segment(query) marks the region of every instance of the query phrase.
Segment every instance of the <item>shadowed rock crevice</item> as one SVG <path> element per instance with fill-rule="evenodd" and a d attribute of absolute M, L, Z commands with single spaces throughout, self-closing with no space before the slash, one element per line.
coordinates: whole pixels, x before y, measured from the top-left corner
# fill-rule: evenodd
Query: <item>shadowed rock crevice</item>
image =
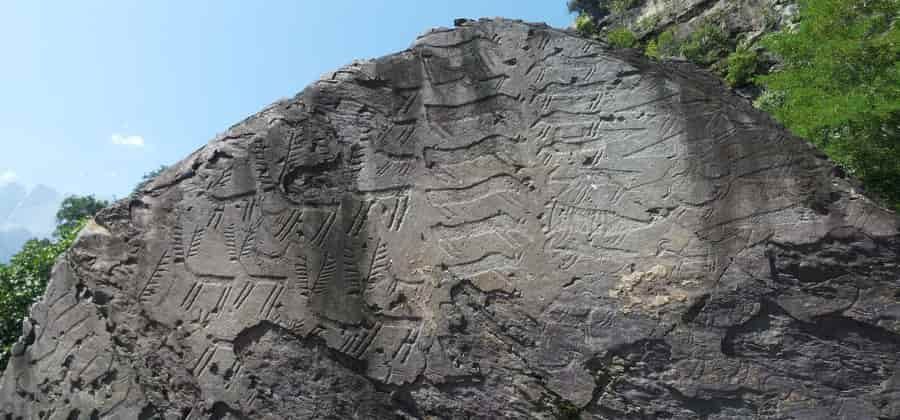
<path fill-rule="evenodd" d="M 459 22 L 455 29 L 436 29 L 418 38 L 408 50 L 344 67 L 237 124 L 147 184 L 138 194 L 101 212 L 55 269 L 45 295 L 35 304 L 0 385 L 0 414 L 16 417 L 179 418 L 544 418 L 890 418 L 900 416 L 897 364 L 900 306 L 898 219 L 856 192 L 821 155 L 691 65 L 654 63 L 547 26 L 499 19 Z"/>
<path fill-rule="evenodd" d="M 239 332 L 235 337 L 233 341 L 233 350 L 236 355 L 242 355 L 252 345 L 256 343 L 267 333 L 274 329 L 278 329 L 278 326 L 268 321 L 261 321 L 261 322 Z"/>

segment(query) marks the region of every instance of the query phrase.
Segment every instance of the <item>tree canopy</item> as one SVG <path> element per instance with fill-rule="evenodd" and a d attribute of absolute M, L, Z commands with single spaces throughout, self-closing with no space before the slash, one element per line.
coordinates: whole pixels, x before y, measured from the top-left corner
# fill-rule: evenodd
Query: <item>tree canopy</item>
<path fill-rule="evenodd" d="M 93 195 L 84 196 L 70 195 L 63 200 L 60 208 L 56 214 L 56 218 L 57 228 L 53 236 L 60 237 L 64 231 L 69 230 L 83 220 L 94 215 L 100 210 L 108 206 L 109 201 L 96 199 Z"/>
<path fill-rule="evenodd" d="M 900 202 L 900 27 L 898 23 L 900 0 L 800 0 L 800 20 L 798 26 L 767 36 L 762 44 L 782 60 L 784 68 L 756 79 L 771 93 L 761 106 L 795 133 L 809 139 L 822 148 L 832 159 L 863 180 L 866 187 L 895 206 Z"/>

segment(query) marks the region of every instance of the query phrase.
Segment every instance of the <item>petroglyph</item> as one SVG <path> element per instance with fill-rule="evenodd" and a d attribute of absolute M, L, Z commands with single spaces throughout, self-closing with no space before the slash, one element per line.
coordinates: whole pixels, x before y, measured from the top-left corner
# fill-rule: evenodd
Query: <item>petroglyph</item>
<path fill-rule="evenodd" d="M 46 294 L 33 308 L 2 381 L 0 412 L 11 418 L 561 418 L 578 410 L 582 418 L 898 418 L 900 345 L 897 218 L 860 195 L 805 143 L 687 64 L 652 62 L 546 26 L 499 19 L 457 22 L 459 27 L 425 33 L 408 51 L 349 65 L 245 120 L 151 182 L 144 190 L 102 212 L 55 269 Z"/>

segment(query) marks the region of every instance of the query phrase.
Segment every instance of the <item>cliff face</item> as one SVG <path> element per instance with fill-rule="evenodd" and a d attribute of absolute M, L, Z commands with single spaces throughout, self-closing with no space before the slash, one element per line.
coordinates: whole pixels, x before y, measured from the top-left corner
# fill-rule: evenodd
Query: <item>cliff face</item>
<path fill-rule="evenodd" d="M 900 283 L 898 219 L 854 192 L 822 156 L 691 65 L 659 64 L 544 26 L 499 19 L 460 23 L 457 29 L 437 29 L 419 38 L 408 51 L 345 67 L 238 124 L 154 180 L 141 193 L 102 212 L 57 265 L 45 296 L 34 308 L 1 382 L 0 411 L 16 418 L 222 419 L 227 418 L 866 418 L 899 416 Z"/>
<path fill-rule="evenodd" d="M 703 22 L 710 21 L 725 28 L 732 38 L 740 37 L 749 41 L 755 40 L 764 33 L 782 28 L 791 24 L 797 13 L 796 0 L 623 0 L 604 3 L 620 3 L 624 6 L 602 9 L 593 9 L 599 24 L 606 27 L 622 25 L 633 30 L 639 39 L 647 39 L 666 30 L 673 30 L 675 34 L 684 37 L 696 30 Z"/>

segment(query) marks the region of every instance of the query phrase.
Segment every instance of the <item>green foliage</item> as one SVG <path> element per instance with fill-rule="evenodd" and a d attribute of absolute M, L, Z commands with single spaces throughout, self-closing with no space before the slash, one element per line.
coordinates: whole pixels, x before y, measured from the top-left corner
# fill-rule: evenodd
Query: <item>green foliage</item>
<path fill-rule="evenodd" d="M 631 48 L 637 43 L 637 39 L 634 33 L 626 27 L 618 27 L 608 31 L 606 38 L 608 43 L 615 48 Z"/>
<path fill-rule="evenodd" d="M 26 318 L 29 308 L 44 292 L 53 266 L 57 258 L 68 249 L 88 219 L 83 219 L 59 228 L 56 241 L 32 239 L 26 242 L 21 251 L 14 255 L 8 264 L 0 264 L 0 352 L 0 367 L 4 367 L 10 356 L 11 347 L 22 333 L 22 321 Z"/>
<path fill-rule="evenodd" d="M 763 45 L 782 59 L 784 69 L 757 79 L 770 91 L 783 93 L 783 100 L 767 102 L 764 107 L 796 134 L 810 139 L 851 173 L 861 178 L 869 190 L 879 194 L 895 206 L 900 206 L 900 136 L 897 129 L 900 124 L 900 27 L 898 23 L 900 0 L 800 0 L 800 23 L 793 29 L 772 34 L 763 40 Z"/>
<path fill-rule="evenodd" d="M 725 55 L 728 51 L 728 34 L 717 24 L 710 20 L 701 23 L 696 30 L 691 33 L 685 41 L 681 44 L 680 51 L 683 56 L 692 62 L 703 65 L 709 65 Z"/>
<path fill-rule="evenodd" d="M 662 18 L 658 15 L 653 15 L 649 16 L 643 18 L 637 22 L 637 29 L 640 31 L 645 32 L 653 30 Z"/>
<path fill-rule="evenodd" d="M 166 165 L 160 165 L 158 168 L 149 172 L 144 174 L 141 181 L 134 187 L 133 193 L 137 192 L 144 188 L 149 182 L 160 174 L 169 167 Z M 576 18 L 576 30 L 577 28 L 578 22 L 581 17 L 581 14 L 577 20 Z M 588 17 L 588 21 L 592 26 L 593 24 Z M 589 33 L 585 33 L 585 35 L 589 35 Z"/>
<path fill-rule="evenodd" d="M 53 239 L 32 239 L 26 242 L 21 250 L 11 258 L 9 264 L 0 264 L 0 353 L 0 366 L 5 366 L 10 356 L 10 350 L 22 332 L 22 322 L 28 314 L 29 308 L 43 293 L 46 288 L 54 263 L 71 245 L 79 232 L 91 217 L 109 204 L 106 200 L 97 200 L 93 195 L 85 196 L 74 196 L 65 197 L 56 215 L 57 225 Z"/>
<path fill-rule="evenodd" d="M 85 196 L 73 196 L 64 199 L 56 215 L 57 225 L 53 240 L 47 239 L 32 239 L 26 242 L 21 250 L 13 256 L 8 264 L 0 264 L 0 368 L 4 367 L 8 361 L 12 347 L 22 333 L 22 321 L 27 317 L 29 308 L 45 291 L 54 263 L 72 244 L 80 231 L 94 214 L 109 205 L 108 201 L 96 199 L 93 195 Z M 144 175 L 142 182 L 138 189 L 164 170 L 165 166 L 161 167 Z"/>
<path fill-rule="evenodd" d="M 613 0 L 609 2 L 609 10 L 616 14 L 621 14 L 633 8 L 638 5 L 639 1 L 637 0 Z"/>
<path fill-rule="evenodd" d="M 96 199 L 93 195 L 83 196 L 72 195 L 67 197 L 62 201 L 61 206 L 56 215 L 57 228 L 53 235 L 59 237 L 63 231 L 70 229 L 84 219 L 92 216 L 102 209 L 109 205 L 108 201 Z"/>
<path fill-rule="evenodd" d="M 584 14 L 596 21 L 598 21 L 606 16 L 610 13 L 608 6 L 605 1 L 597 0 L 569 0 L 567 4 L 569 12 L 574 13 Z"/>
<path fill-rule="evenodd" d="M 666 56 L 672 56 L 677 55 L 680 50 L 680 45 L 678 40 L 676 37 L 674 30 L 670 29 L 670 30 L 665 31 L 658 36 L 657 41 L 659 45 L 659 49 L 660 53 Z"/>
<path fill-rule="evenodd" d="M 649 41 L 645 49 L 645 55 L 654 58 L 659 59 L 676 56 L 679 54 L 679 43 L 675 35 L 674 31 L 670 29 L 662 33 L 654 40 Z"/>
<path fill-rule="evenodd" d="M 650 40 L 645 47 L 644 54 L 649 57 L 657 59 L 661 58 L 659 51 L 658 44 L 656 40 Z"/>
<path fill-rule="evenodd" d="M 825 131 L 822 135 L 827 137 L 823 142 L 825 152 L 848 172 L 863 180 L 867 188 L 885 200 L 888 205 L 900 211 L 900 113 L 895 113 L 885 120 L 855 121 L 847 123 L 840 127 Z"/>
<path fill-rule="evenodd" d="M 592 36 L 596 34 L 597 30 L 595 25 L 590 16 L 583 12 L 575 19 L 575 28 L 578 33 L 584 36 Z"/>
<path fill-rule="evenodd" d="M 785 96 L 783 91 L 765 90 L 759 97 L 754 100 L 753 106 L 757 108 L 770 113 L 774 113 L 777 108 L 783 106 Z"/>
<path fill-rule="evenodd" d="M 727 56 L 727 69 L 725 79 L 728 84 L 733 87 L 742 86 L 750 82 L 752 78 L 756 75 L 758 67 L 758 56 L 755 50 L 747 48 L 739 48 Z"/>

